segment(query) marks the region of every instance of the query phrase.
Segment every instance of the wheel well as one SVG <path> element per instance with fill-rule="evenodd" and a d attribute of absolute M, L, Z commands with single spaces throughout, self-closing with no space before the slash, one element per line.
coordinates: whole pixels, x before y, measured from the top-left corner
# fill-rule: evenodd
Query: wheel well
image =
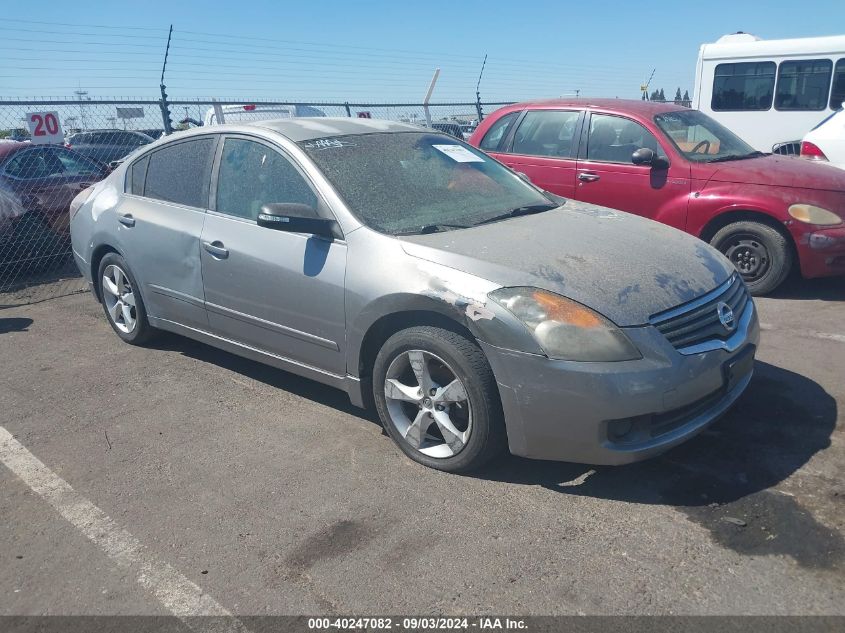
<path fill-rule="evenodd" d="M 783 227 L 781 223 L 768 214 L 756 211 L 739 210 L 737 211 L 732 211 L 721 214 L 711 220 L 702 230 L 699 236 L 703 241 L 710 242 L 717 232 L 729 224 L 740 221 L 755 221 L 768 225 L 782 233 L 789 241 L 792 245 L 792 237 L 789 232 Z"/>
<path fill-rule="evenodd" d="M 363 380 L 371 378 L 373 365 L 380 349 L 390 336 L 406 328 L 425 325 L 439 327 L 458 333 L 475 342 L 475 338 L 467 328 L 447 316 L 433 311 L 419 310 L 410 310 L 383 316 L 374 322 L 367 331 L 362 341 L 358 365 L 359 377 Z"/>
<path fill-rule="evenodd" d="M 98 272 L 101 261 L 110 252 L 119 253 L 116 249 L 109 245 L 100 245 L 93 251 L 91 259 L 91 275 L 94 291 L 98 299 L 102 298 L 100 294 L 100 284 Z"/>

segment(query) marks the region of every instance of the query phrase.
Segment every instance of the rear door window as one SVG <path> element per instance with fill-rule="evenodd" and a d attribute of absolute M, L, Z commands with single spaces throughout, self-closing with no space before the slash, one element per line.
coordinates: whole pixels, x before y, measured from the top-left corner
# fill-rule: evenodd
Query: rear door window
<path fill-rule="evenodd" d="M 169 144 L 150 154 L 143 195 L 147 197 L 197 208 L 206 208 L 208 204 L 208 196 L 215 144 L 215 139 L 211 137 L 203 138 Z"/>
<path fill-rule="evenodd" d="M 780 110 L 793 110 L 816 111 L 826 109 L 828 101 L 828 93 L 832 69 L 832 62 L 828 59 L 800 60 L 782 62 L 779 67 L 775 100 L 775 109 Z"/>
<path fill-rule="evenodd" d="M 718 64 L 715 69 L 711 108 L 715 111 L 755 111 L 770 110 L 772 103 L 775 83 L 776 63 L 768 62 L 749 62 Z"/>
<path fill-rule="evenodd" d="M 517 154 L 563 158 L 575 156 L 574 138 L 580 111 L 567 111 L 541 110 L 527 112 L 515 133 L 512 152 Z"/>

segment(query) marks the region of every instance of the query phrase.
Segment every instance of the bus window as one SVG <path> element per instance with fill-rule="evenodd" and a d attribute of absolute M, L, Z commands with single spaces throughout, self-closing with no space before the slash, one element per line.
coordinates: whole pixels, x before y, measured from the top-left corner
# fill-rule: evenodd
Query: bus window
<path fill-rule="evenodd" d="M 832 66 L 832 61 L 825 59 L 805 60 L 785 61 L 780 64 L 778 76 L 775 100 L 775 108 L 779 110 L 824 110 L 827 105 Z"/>
<path fill-rule="evenodd" d="M 774 62 L 744 62 L 720 64 L 716 66 L 711 107 L 715 111 L 741 111 L 745 110 L 758 111 L 770 109 L 774 90 L 776 66 Z"/>
<path fill-rule="evenodd" d="M 842 108 L 842 103 L 845 102 L 845 58 L 844 58 L 837 61 L 834 73 L 834 76 L 830 102 L 830 108 L 836 110 Z"/>

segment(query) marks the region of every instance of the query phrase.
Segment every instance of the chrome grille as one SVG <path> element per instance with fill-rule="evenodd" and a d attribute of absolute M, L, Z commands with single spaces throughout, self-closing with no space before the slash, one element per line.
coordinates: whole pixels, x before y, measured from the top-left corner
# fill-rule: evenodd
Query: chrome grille
<path fill-rule="evenodd" d="M 713 291 L 689 303 L 653 316 L 650 321 L 667 339 L 676 349 L 681 350 L 709 341 L 726 340 L 734 333 L 734 329 L 727 329 L 720 321 L 717 308 L 720 303 L 726 303 L 733 311 L 734 325 L 738 324 L 750 299 L 746 288 L 739 275 L 733 275 L 728 281 Z"/>

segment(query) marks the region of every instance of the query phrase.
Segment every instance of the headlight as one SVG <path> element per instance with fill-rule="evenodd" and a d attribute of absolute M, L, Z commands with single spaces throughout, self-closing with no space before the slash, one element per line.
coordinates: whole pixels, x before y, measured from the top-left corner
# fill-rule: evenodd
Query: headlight
<path fill-rule="evenodd" d="M 618 361 L 638 359 L 642 357 L 637 349 L 620 329 L 601 315 L 579 303 L 553 293 L 530 287 L 516 287 L 494 290 L 488 296 L 513 314 L 526 325 L 548 357 L 554 359 L 578 361 Z"/>
<path fill-rule="evenodd" d="M 794 204 L 789 207 L 788 212 L 791 217 L 801 222 L 817 225 L 834 225 L 842 223 L 842 219 L 834 213 L 826 209 L 808 204 Z"/>

